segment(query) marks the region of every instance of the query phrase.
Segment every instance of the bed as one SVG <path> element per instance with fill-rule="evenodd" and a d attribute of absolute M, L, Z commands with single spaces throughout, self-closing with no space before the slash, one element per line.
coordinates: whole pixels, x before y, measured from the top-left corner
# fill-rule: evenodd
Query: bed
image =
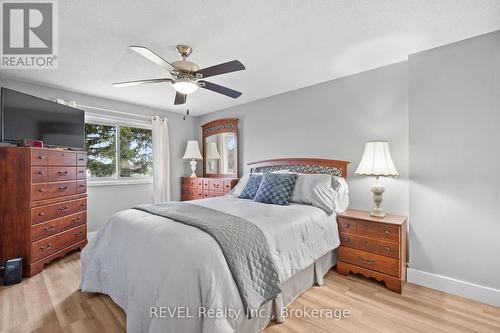
<path fill-rule="evenodd" d="M 221 247 L 214 237 L 198 228 L 138 209 L 129 209 L 115 214 L 82 251 L 82 291 L 102 293 L 110 296 L 127 314 L 127 332 L 257 332 L 266 327 L 271 320 L 285 321 L 285 309 L 297 296 L 315 284 L 321 285 L 325 274 L 336 264 L 336 249 L 340 244 L 335 214 L 328 214 L 323 210 L 314 206 L 294 203 L 284 206 L 259 203 L 252 200 L 240 199 L 231 194 L 222 197 L 194 200 L 189 203 L 201 209 L 206 208 L 246 220 L 261 230 L 270 248 L 278 273 L 281 292 L 258 308 L 258 312 L 251 315 L 247 312 L 240 296 L 240 286 L 236 284 Z M 346 177 L 347 162 L 334 160 L 310 159 L 273 159 L 249 164 L 251 173 L 286 171 L 306 173 L 327 174 Z"/>

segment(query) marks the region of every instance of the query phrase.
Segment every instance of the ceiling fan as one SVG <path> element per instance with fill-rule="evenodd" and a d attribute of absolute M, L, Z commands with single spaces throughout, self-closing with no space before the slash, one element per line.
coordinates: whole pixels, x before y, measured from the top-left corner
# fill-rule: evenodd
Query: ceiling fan
<path fill-rule="evenodd" d="M 206 81 L 203 79 L 213 76 L 237 71 L 245 69 L 244 65 L 237 60 L 227 62 L 201 69 L 194 63 L 185 59 L 192 53 L 192 47 L 185 45 L 177 45 L 176 49 L 183 59 L 170 63 L 146 47 L 138 46 L 130 46 L 131 49 L 169 72 L 172 78 L 159 78 L 113 83 L 113 86 L 120 87 L 136 86 L 138 85 L 167 82 L 171 84 L 176 91 L 174 105 L 186 104 L 187 95 L 196 92 L 198 88 L 202 88 L 216 92 L 232 98 L 238 98 L 242 93 L 238 91 L 216 84 Z"/>

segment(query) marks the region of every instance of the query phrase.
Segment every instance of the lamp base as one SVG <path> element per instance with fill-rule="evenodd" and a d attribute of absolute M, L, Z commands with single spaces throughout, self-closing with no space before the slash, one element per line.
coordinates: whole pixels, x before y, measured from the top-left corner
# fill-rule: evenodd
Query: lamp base
<path fill-rule="evenodd" d="M 190 178 L 197 178 L 196 171 L 197 165 L 197 161 L 193 159 L 193 160 L 190 161 L 191 168 L 192 174 L 191 173 Z"/>
<path fill-rule="evenodd" d="M 380 207 L 381 202 L 382 204 L 383 198 L 383 193 L 385 192 L 385 188 L 384 185 L 380 184 L 378 181 L 378 176 L 377 179 L 377 183 L 373 185 L 370 186 L 370 190 L 373 194 L 373 198 L 375 206 L 372 210 L 370 216 L 381 218 L 385 216 L 386 215 L 384 211 Z"/>

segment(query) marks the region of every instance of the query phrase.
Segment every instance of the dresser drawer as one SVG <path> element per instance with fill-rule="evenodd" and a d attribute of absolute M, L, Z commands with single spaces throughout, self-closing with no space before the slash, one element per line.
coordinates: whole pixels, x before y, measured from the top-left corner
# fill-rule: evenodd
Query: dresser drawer
<path fill-rule="evenodd" d="M 32 243 L 31 252 L 32 256 L 31 261 L 35 262 L 44 258 L 56 252 L 86 239 L 86 224 L 78 227 L 66 231 L 43 239 Z"/>
<path fill-rule="evenodd" d="M 396 259 L 400 259 L 400 245 L 397 243 L 388 242 L 379 240 L 377 242 L 377 252 L 378 254 L 394 258 Z"/>
<path fill-rule="evenodd" d="M 356 243 L 357 237 L 354 235 L 346 233 L 341 233 L 339 235 L 340 239 L 340 243 L 343 247 L 344 246 L 355 248 L 356 247 Z"/>
<path fill-rule="evenodd" d="M 77 203 L 87 199 L 81 199 L 77 201 L 72 201 L 64 202 L 52 205 L 42 206 L 31 209 L 31 220 L 32 224 L 35 224 L 72 214 L 78 211 L 77 207 Z"/>
<path fill-rule="evenodd" d="M 76 182 L 74 181 L 71 181 L 67 182 L 51 183 L 47 184 L 48 190 L 47 198 L 52 198 L 59 197 L 76 194 Z"/>
<path fill-rule="evenodd" d="M 65 167 L 67 166 L 53 167 L 49 166 L 48 169 L 48 181 L 51 182 L 65 181 L 74 180 L 76 179 L 76 168 L 74 167 Z"/>
<path fill-rule="evenodd" d="M 232 182 L 234 181 L 230 180 L 224 180 L 223 183 L 223 192 L 226 193 L 230 192 L 232 188 Z"/>
<path fill-rule="evenodd" d="M 81 181 L 77 181 L 76 186 L 76 193 L 80 194 L 85 193 L 86 193 L 87 189 L 87 187 L 86 180 L 79 180 Z"/>
<path fill-rule="evenodd" d="M 47 167 L 43 166 L 36 166 L 31 168 L 31 182 L 34 183 L 43 183 L 47 182 Z"/>
<path fill-rule="evenodd" d="M 209 182 L 209 186 L 208 190 L 210 191 L 214 191 L 223 192 L 224 186 L 224 181 L 220 179 L 211 179 L 207 182 Z"/>
<path fill-rule="evenodd" d="M 209 180 L 205 178 L 204 180 L 203 178 L 202 186 L 203 190 L 209 190 Z"/>
<path fill-rule="evenodd" d="M 87 200 L 88 199 L 84 198 L 76 201 L 76 211 L 83 211 L 87 209 Z"/>
<path fill-rule="evenodd" d="M 80 180 L 81 179 L 86 179 L 86 175 L 87 169 L 86 167 L 77 167 L 76 170 L 76 178 Z"/>
<path fill-rule="evenodd" d="M 345 262 L 362 267 L 397 277 L 401 276 L 400 275 L 399 268 L 399 260 L 363 251 L 342 246 L 339 249 L 339 260 Z"/>
<path fill-rule="evenodd" d="M 191 178 L 187 180 L 186 181 L 186 185 L 184 186 L 187 186 L 191 188 L 197 188 L 198 186 L 198 182 L 200 181 L 196 178 Z"/>
<path fill-rule="evenodd" d="M 76 154 L 71 152 L 61 151 L 49 151 L 48 154 L 48 165 L 57 166 L 76 166 Z"/>
<path fill-rule="evenodd" d="M 48 185 L 45 183 L 40 184 L 32 185 L 31 192 L 31 200 L 34 201 L 42 200 L 48 198 Z"/>
<path fill-rule="evenodd" d="M 34 166 L 47 165 L 47 152 L 41 149 L 32 149 L 31 152 L 31 165 Z"/>
<path fill-rule="evenodd" d="M 389 240 L 395 242 L 399 242 L 399 232 L 400 228 L 397 226 L 393 226 L 385 224 L 372 223 L 368 222 L 358 221 L 357 224 L 357 235 L 363 236 L 385 240 Z"/>
<path fill-rule="evenodd" d="M 356 221 L 349 219 L 347 219 L 340 217 L 339 216 L 338 221 L 339 232 L 354 234 L 356 234 Z"/>
<path fill-rule="evenodd" d="M 78 153 L 77 155 L 76 153 L 76 158 L 77 166 L 86 166 L 87 164 L 87 155 L 84 153 Z"/>
<path fill-rule="evenodd" d="M 76 214 L 45 222 L 37 224 L 32 226 L 32 241 L 36 241 L 75 227 L 86 223 L 86 212 L 82 212 Z"/>

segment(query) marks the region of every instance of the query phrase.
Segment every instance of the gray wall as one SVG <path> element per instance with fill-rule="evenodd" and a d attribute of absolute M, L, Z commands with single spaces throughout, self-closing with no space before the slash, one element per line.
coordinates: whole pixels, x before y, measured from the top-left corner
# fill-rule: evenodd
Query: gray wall
<path fill-rule="evenodd" d="M 376 139 L 388 140 L 394 162 L 401 176 L 397 179 L 385 178 L 381 180 L 386 186 L 383 207 L 393 213 L 408 214 L 408 129 L 407 84 L 408 80 L 407 63 L 403 62 L 320 84 L 224 110 L 200 117 L 199 125 L 211 120 L 224 117 L 237 117 L 240 121 L 240 171 L 249 162 L 270 158 L 287 157 L 310 157 L 345 160 L 350 160 L 348 181 L 350 186 L 351 208 L 372 209 L 372 195 L 367 187 L 374 182 L 374 178 L 353 175 L 361 158 L 365 142 Z"/>
<path fill-rule="evenodd" d="M 171 166 L 171 190 L 172 200 L 180 200 L 180 177 L 187 173 L 186 163 L 181 159 L 184 151 L 187 140 L 196 138 L 198 134 L 197 124 L 194 118 L 188 118 L 184 121 L 181 114 L 121 102 L 72 92 L 64 90 L 9 79 L 4 77 L 0 77 L 0 86 L 9 88 L 47 99 L 60 98 L 67 100 L 74 100 L 79 104 L 149 116 L 158 115 L 167 117 L 169 122 Z M 89 231 L 98 230 L 114 213 L 140 203 L 152 202 L 152 184 L 137 184 L 133 185 L 93 186 L 88 186 L 88 223 Z"/>
<path fill-rule="evenodd" d="M 410 164 L 411 268 L 495 288 L 500 289 L 500 153 L 499 149 L 500 139 L 500 31 L 416 54 L 409 57 L 410 84 L 409 88 Z"/>

